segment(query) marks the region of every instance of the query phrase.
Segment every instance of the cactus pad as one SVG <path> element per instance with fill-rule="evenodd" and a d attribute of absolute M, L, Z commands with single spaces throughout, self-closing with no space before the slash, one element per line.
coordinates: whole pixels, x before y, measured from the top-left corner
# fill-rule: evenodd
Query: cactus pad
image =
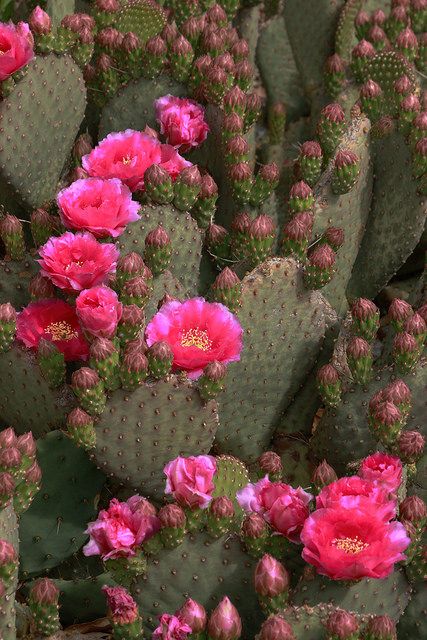
<path fill-rule="evenodd" d="M 210 450 L 215 436 L 217 421 L 216 402 L 211 402 L 204 406 L 197 390 L 187 382 L 180 382 L 177 377 L 172 376 L 167 380 L 163 380 L 156 383 L 143 385 L 131 393 L 121 390 L 115 391 L 108 401 L 104 412 L 96 426 L 97 444 L 94 454 L 97 464 L 107 473 L 135 488 L 141 489 L 144 494 L 162 496 L 164 489 L 164 480 L 163 468 L 168 461 L 180 455 L 192 455 L 206 453 Z"/>
<path fill-rule="evenodd" d="M 12 581 L 11 587 L 6 593 L 4 597 L 0 599 L 0 636 L 1 640 L 16 640 L 15 619 L 15 591 L 18 581 L 18 571 L 16 571 Z M 11 505 L 0 510 L 0 539 L 5 540 L 13 545 L 17 553 L 19 544 L 18 533 L 18 524 L 16 516 Z"/>
<path fill-rule="evenodd" d="M 166 22 L 166 15 L 160 6 L 153 0 L 120 0 L 121 8 L 114 17 L 114 27 L 123 33 L 132 32 L 136 34 L 143 44 L 150 38 L 158 34 L 163 28 Z"/>
<path fill-rule="evenodd" d="M 73 141 L 77 133 L 84 114 L 86 102 L 86 92 L 81 72 L 69 56 L 58 57 L 52 54 L 42 58 L 37 56 L 28 66 L 23 79 L 19 81 L 9 96 L 0 102 L 0 128 L 2 132 L 2 141 L 0 147 L 0 187 L 3 202 L 11 211 L 16 211 L 20 203 L 31 208 L 37 208 L 55 196 L 59 179 Z"/>
<path fill-rule="evenodd" d="M 28 255 L 21 261 L 10 261 L 0 260 L 0 304 L 10 302 L 18 311 L 29 302 L 30 298 L 28 287 L 31 279 L 37 272 L 37 264 L 32 256 Z"/>
<path fill-rule="evenodd" d="M 50 433 L 44 438 L 38 440 L 38 449 L 37 458 L 42 470 L 42 486 L 27 512 L 21 516 L 21 572 L 25 575 L 37 573 L 54 567 L 77 551 L 86 540 L 87 536 L 83 533 L 88 522 L 96 516 L 98 496 L 106 477 L 89 461 L 84 451 L 76 447 L 72 441 L 62 432 L 56 431 Z"/>

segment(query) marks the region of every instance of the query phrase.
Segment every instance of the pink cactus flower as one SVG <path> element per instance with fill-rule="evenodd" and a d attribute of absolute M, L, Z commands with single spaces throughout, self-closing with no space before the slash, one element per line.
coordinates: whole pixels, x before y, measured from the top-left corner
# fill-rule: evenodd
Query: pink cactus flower
<path fill-rule="evenodd" d="M 18 314 L 17 323 L 17 340 L 23 343 L 27 348 L 37 349 L 41 338 L 52 342 L 64 355 L 66 361 L 87 360 L 89 352 L 89 346 L 84 337 L 74 308 L 62 300 L 52 299 L 46 299 L 31 303 Z"/>
<path fill-rule="evenodd" d="M 108 605 L 113 623 L 119 625 L 133 624 L 139 617 L 138 606 L 126 589 L 122 587 L 110 587 L 106 585 L 102 587 L 102 589 L 106 596 Z"/>
<path fill-rule="evenodd" d="M 214 487 L 213 479 L 216 472 L 216 461 L 214 457 L 205 455 L 200 456 L 178 457 L 167 464 L 163 470 L 167 478 L 165 493 L 172 494 L 175 499 L 181 506 L 191 508 L 206 508 L 211 500 Z"/>
<path fill-rule="evenodd" d="M 382 452 L 378 452 L 367 457 L 363 460 L 359 469 L 358 474 L 361 478 L 375 482 L 387 488 L 391 494 L 396 494 L 402 479 L 402 462 L 398 457 L 392 456 Z"/>
<path fill-rule="evenodd" d="M 27 65 L 30 60 L 34 57 L 34 53 L 33 49 L 34 41 L 28 24 L 24 22 L 20 22 L 16 25 L 11 22 L 7 23 L 0 22 L 0 82 L 5 80 L 12 74 Z"/>
<path fill-rule="evenodd" d="M 181 98 L 173 96 L 169 94 L 160 98 L 155 101 L 156 116 L 159 123 L 161 133 L 166 137 L 166 141 L 175 148 L 179 148 L 182 153 L 200 145 L 206 138 L 209 131 L 209 126 L 204 118 L 204 108 L 196 102 L 187 98 Z"/>
<path fill-rule="evenodd" d="M 129 129 L 123 132 L 111 133 L 105 138 L 88 154 L 82 157 L 82 164 L 89 176 L 103 178 L 117 178 L 127 185 L 131 191 L 144 190 L 144 172 L 153 164 L 158 164 L 167 171 L 175 179 L 186 165 L 191 167 L 191 163 L 182 158 L 171 145 L 162 145 L 154 136 Z"/>
<path fill-rule="evenodd" d="M 104 561 L 111 558 L 130 557 L 135 555 L 138 547 L 157 532 L 161 526 L 157 516 L 151 513 L 147 513 L 146 509 L 139 509 L 139 501 L 130 499 L 126 502 L 120 502 L 116 499 L 112 499 L 107 510 L 101 510 L 96 521 L 89 523 L 86 533 L 90 535 L 90 539 L 83 549 L 85 556 L 100 555 Z"/>
<path fill-rule="evenodd" d="M 203 298 L 193 298 L 182 302 L 174 300 L 163 305 L 148 325 L 146 329 L 146 339 L 148 346 L 160 341 L 169 343 L 174 355 L 173 366 L 174 370 L 186 370 L 190 379 L 197 379 L 202 373 L 205 366 L 211 362 L 216 361 L 226 364 L 239 360 L 242 346 L 242 328 L 236 317 L 223 304 L 206 302 Z"/>
<path fill-rule="evenodd" d="M 237 499 L 241 507 L 248 513 L 259 513 L 272 527 L 278 533 L 296 543 L 300 542 L 300 533 L 304 523 L 309 514 L 308 505 L 313 496 L 306 492 L 300 487 L 296 489 L 284 483 L 278 482 L 271 482 L 266 476 L 254 484 L 250 483 L 237 492 Z"/>
<path fill-rule="evenodd" d="M 351 476 L 349 477 L 344 477 L 324 487 L 316 499 L 316 508 L 331 508 L 338 505 L 350 509 L 369 504 L 376 508 L 378 513 L 382 514 L 386 522 L 394 518 L 396 514 L 396 500 L 389 500 L 389 491 L 383 486 L 369 480 L 365 480 L 357 476 Z"/>
<path fill-rule="evenodd" d="M 411 542 L 403 525 L 396 521 L 389 523 L 385 522 L 375 505 L 353 508 L 349 518 L 349 510 L 339 505 L 332 508 L 318 509 L 307 518 L 301 533 L 301 540 L 304 545 L 302 556 L 305 561 L 314 566 L 321 575 L 325 575 L 335 580 L 357 580 L 369 577 L 379 579 L 385 578 L 392 573 L 395 563 L 405 559 L 403 552 Z"/>
<path fill-rule="evenodd" d="M 84 330 L 96 337 L 105 338 L 110 338 L 115 334 L 117 327 L 122 315 L 123 306 L 119 301 L 116 292 L 105 286 L 97 286 L 90 289 L 84 290 L 80 293 L 76 300 L 76 309 L 77 315 Z"/>
<path fill-rule="evenodd" d="M 159 626 L 154 631 L 152 635 L 152 640 L 185 640 L 192 631 L 191 627 L 180 619 L 178 616 L 165 613 L 159 617 Z"/>
<path fill-rule="evenodd" d="M 75 234 L 67 232 L 58 237 L 52 237 L 38 250 L 42 260 L 38 261 L 41 266 L 41 274 L 51 280 L 54 285 L 68 292 L 80 291 L 106 282 L 111 274 L 115 272 L 119 252 L 113 244 L 101 244 L 89 233 L 81 233 Z"/>
<path fill-rule="evenodd" d="M 128 187 L 119 180 L 114 178 L 106 180 L 94 178 L 76 180 L 68 187 L 59 192 L 57 199 L 62 223 L 69 229 L 80 231 L 90 231 L 96 238 L 117 237 L 121 235 L 128 224 L 139 219 L 138 213 L 140 204 L 132 200 L 132 195 Z"/>

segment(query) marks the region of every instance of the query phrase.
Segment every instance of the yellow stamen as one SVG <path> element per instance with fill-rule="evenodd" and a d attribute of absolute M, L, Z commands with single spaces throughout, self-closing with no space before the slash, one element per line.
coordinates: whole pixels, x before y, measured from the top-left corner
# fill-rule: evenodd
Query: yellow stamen
<path fill-rule="evenodd" d="M 184 333 L 181 338 L 181 346 L 186 347 L 191 347 L 193 346 L 201 350 L 206 351 L 210 349 L 212 345 L 212 341 L 209 339 L 207 331 L 196 329 L 191 329 Z"/>
<path fill-rule="evenodd" d="M 132 161 L 132 159 L 130 155 L 129 155 L 122 158 L 122 163 L 125 165 L 129 165 Z"/>
<path fill-rule="evenodd" d="M 53 341 L 68 341 L 74 338 L 78 338 L 78 334 L 66 321 L 60 321 L 49 324 L 46 328 L 45 332 L 51 335 Z"/>
<path fill-rule="evenodd" d="M 369 547 L 369 543 L 365 543 L 356 536 L 355 538 L 346 537 L 342 538 L 337 538 L 332 540 L 332 544 L 337 548 L 349 554 L 357 554 Z"/>

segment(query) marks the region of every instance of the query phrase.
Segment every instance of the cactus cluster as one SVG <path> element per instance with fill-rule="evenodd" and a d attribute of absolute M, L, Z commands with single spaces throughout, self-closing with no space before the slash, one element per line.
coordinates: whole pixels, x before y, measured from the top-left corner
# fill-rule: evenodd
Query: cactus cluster
<path fill-rule="evenodd" d="M 0 17 L 0 640 L 98 637 L 125 640 L 417 640 L 425 637 L 426 523 L 426 370 L 427 307 L 425 277 L 427 169 L 426 0 L 69 0 L 15 0 Z"/>

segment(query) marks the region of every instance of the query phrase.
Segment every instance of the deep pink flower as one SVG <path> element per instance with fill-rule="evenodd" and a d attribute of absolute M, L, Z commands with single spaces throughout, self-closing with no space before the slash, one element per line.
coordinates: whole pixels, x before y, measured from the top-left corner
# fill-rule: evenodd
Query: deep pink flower
<path fill-rule="evenodd" d="M 78 360 L 87 360 L 89 347 L 84 337 L 74 308 L 62 300 L 54 299 L 46 299 L 31 303 L 18 314 L 16 338 L 30 348 L 37 349 L 39 343 L 42 338 L 53 342 L 58 349 L 64 354 L 65 360 L 69 361 Z"/>
<path fill-rule="evenodd" d="M 89 176 L 103 178 L 118 178 L 129 187 L 131 191 L 142 190 L 144 186 L 144 174 L 147 168 L 154 164 L 158 164 L 167 171 L 174 179 L 187 166 L 192 164 L 179 155 L 174 148 L 168 145 L 163 145 L 154 137 L 145 133 L 128 129 L 123 132 L 111 133 L 105 138 L 87 155 L 82 157 L 82 164 Z"/>
<path fill-rule="evenodd" d="M 159 341 L 167 342 L 172 349 L 174 356 L 173 366 L 175 370 L 186 370 L 190 379 L 196 379 L 200 376 L 205 366 L 211 362 L 218 361 L 225 364 L 239 360 L 242 346 L 242 328 L 237 319 L 226 307 L 218 303 L 208 303 L 202 298 L 194 298 L 181 302 L 175 300 L 164 304 L 148 325 L 146 329 L 146 339 L 148 346 Z"/>
<path fill-rule="evenodd" d="M 178 616 L 165 613 L 159 617 L 159 626 L 154 631 L 152 635 L 152 640 L 185 640 L 192 631 L 191 627 L 180 619 Z"/>
<path fill-rule="evenodd" d="M 131 624 L 137 620 L 139 616 L 138 608 L 136 603 L 126 589 L 120 586 L 112 587 L 105 585 L 101 589 L 106 595 L 108 606 L 111 613 L 111 617 L 114 623 L 120 625 Z"/>
<path fill-rule="evenodd" d="M 120 502 L 116 499 L 112 499 L 107 510 L 101 510 L 96 521 L 89 523 L 86 533 L 90 534 L 90 539 L 83 549 L 85 556 L 100 555 L 104 561 L 113 558 L 134 556 L 138 547 L 158 531 L 160 526 L 157 516 L 144 509 L 138 508 L 138 501 L 130 499 L 126 502 Z"/>
<path fill-rule="evenodd" d="M 206 138 L 210 128 L 204 118 L 204 108 L 196 102 L 187 98 L 181 98 L 173 96 L 169 94 L 160 98 L 155 101 L 156 116 L 159 123 L 161 133 L 166 137 L 166 141 L 175 148 L 180 148 L 181 152 L 187 151 L 193 147 L 199 146 Z"/>
<path fill-rule="evenodd" d="M 33 46 L 34 44 L 33 38 L 28 24 L 24 22 L 20 22 L 16 25 L 10 22 L 8 24 L 0 22 L 0 82 L 5 80 L 12 74 L 26 65 L 34 56 Z"/>
<path fill-rule="evenodd" d="M 119 252 L 113 244 L 101 244 L 89 233 L 82 233 L 74 234 L 69 231 L 58 237 L 52 237 L 39 249 L 41 270 L 41 274 L 49 278 L 56 286 L 69 292 L 80 291 L 106 282 L 111 274 L 115 272 Z"/>
<path fill-rule="evenodd" d="M 378 452 L 365 458 L 362 462 L 358 472 L 359 476 L 364 479 L 379 483 L 388 489 L 390 493 L 395 494 L 400 486 L 402 478 L 402 463 L 400 459 L 382 452 Z"/>
<path fill-rule="evenodd" d="M 139 203 L 132 200 L 132 195 L 128 187 L 119 180 L 114 178 L 106 180 L 98 178 L 78 179 L 68 187 L 59 192 L 57 198 L 61 219 L 65 227 L 79 231 L 90 231 L 96 238 L 117 237 L 124 232 L 126 225 L 139 219 L 138 211 L 140 207 Z"/>
<path fill-rule="evenodd" d="M 241 507 L 248 513 L 254 512 L 261 514 L 276 532 L 286 537 L 293 542 L 299 542 L 300 533 L 303 525 L 309 514 L 308 504 L 313 497 L 300 487 L 295 489 L 289 485 L 279 482 L 271 482 L 266 476 L 254 484 L 250 483 L 237 492 L 237 499 Z"/>
<path fill-rule="evenodd" d="M 387 522 L 396 516 L 396 500 L 389 500 L 389 490 L 375 482 L 369 480 L 365 480 L 358 476 L 350 476 L 341 478 L 324 487 L 316 498 L 316 509 L 331 508 L 339 505 L 348 509 L 351 509 L 370 504 L 375 507 Z"/>
<path fill-rule="evenodd" d="M 99 337 L 110 338 L 115 334 L 119 320 L 121 319 L 123 306 L 119 301 L 116 292 L 105 286 L 97 286 L 90 289 L 84 290 L 80 293 L 76 300 L 76 309 L 77 315 L 84 330 L 94 336 Z"/>
<path fill-rule="evenodd" d="M 380 579 L 388 576 L 393 570 L 395 563 L 406 558 L 403 553 L 411 542 L 403 525 L 396 521 L 386 523 L 374 506 L 349 510 L 341 506 L 331 508 L 317 510 L 308 517 L 301 532 L 301 540 L 304 545 L 302 556 L 305 561 L 315 566 L 318 572 L 335 580 L 357 580 L 368 577 Z"/>
<path fill-rule="evenodd" d="M 211 500 L 214 487 L 213 479 L 216 472 L 216 461 L 214 457 L 206 455 L 199 455 L 201 456 L 178 457 L 167 464 L 163 470 L 167 478 L 165 494 L 172 494 L 176 501 L 183 507 L 196 508 L 206 508 Z"/>

